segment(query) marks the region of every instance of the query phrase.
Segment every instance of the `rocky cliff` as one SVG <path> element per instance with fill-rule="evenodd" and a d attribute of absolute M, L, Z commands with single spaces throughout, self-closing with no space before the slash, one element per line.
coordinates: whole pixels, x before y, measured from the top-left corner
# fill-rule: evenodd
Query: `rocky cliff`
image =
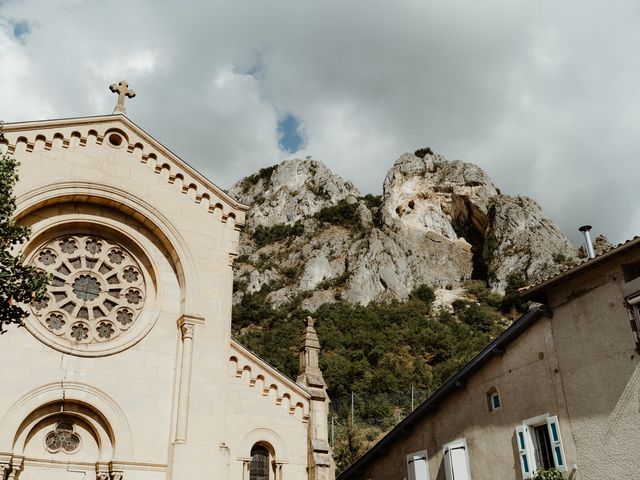
<path fill-rule="evenodd" d="M 485 172 L 476 165 L 459 161 L 449 161 L 428 151 L 402 155 L 389 171 L 384 181 L 382 196 L 362 195 L 350 181 L 344 181 L 316 159 L 290 160 L 263 170 L 234 184 L 229 193 L 252 207 L 241 240 L 241 253 L 236 264 L 236 298 L 265 289 L 269 291 L 267 298 L 275 307 L 299 299 L 303 307 L 314 311 L 320 304 L 340 299 L 353 303 L 366 304 L 372 301 L 406 300 L 416 287 L 426 285 L 433 287 L 441 304 L 454 300 L 462 283 L 473 278 L 484 280 L 495 290 L 503 291 L 512 272 L 522 275 L 529 283 L 578 258 L 578 250 L 545 214 L 536 202 L 528 198 L 502 195 Z"/>

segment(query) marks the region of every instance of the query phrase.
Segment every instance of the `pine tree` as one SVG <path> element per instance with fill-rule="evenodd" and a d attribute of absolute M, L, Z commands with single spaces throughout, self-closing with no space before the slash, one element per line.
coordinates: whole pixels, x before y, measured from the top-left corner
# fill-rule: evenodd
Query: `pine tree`
<path fill-rule="evenodd" d="M 30 228 L 18 224 L 14 218 L 16 206 L 16 200 L 13 190 L 18 179 L 17 170 L 19 163 L 6 153 L 2 153 L 0 157 L 0 333 L 5 333 L 4 327 L 8 325 L 23 325 L 23 319 L 29 314 L 23 305 L 35 300 L 40 300 L 46 298 L 46 290 L 49 279 L 47 275 L 32 266 L 25 265 L 23 256 L 16 252 L 28 238 L 30 233 Z M 4 134 L 0 129 L 0 146 L 5 144 Z"/>

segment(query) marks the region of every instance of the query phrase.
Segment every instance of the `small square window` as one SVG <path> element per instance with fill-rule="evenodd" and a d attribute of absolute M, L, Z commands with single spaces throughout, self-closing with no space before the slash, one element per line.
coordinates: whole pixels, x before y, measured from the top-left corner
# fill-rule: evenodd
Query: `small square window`
<path fill-rule="evenodd" d="M 500 396 L 496 388 L 494 387 L 487 391 L 486 396 L 487 406 L 489 411 L 491 412 L 501 408 L 502 404 Z"/>

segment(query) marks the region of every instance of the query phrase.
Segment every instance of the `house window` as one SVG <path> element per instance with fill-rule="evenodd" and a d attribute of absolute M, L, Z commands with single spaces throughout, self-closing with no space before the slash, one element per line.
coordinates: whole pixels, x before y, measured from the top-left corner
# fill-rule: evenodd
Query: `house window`
<path fill-rule="evenodd" d="M 269 480 L 270 460 L 269 451 L 264 446 L 257 444 L 252 448 L 251 452 L 250 475 L 250 480 Z"/>
<path fill-rule="evenodd" d="M 622 265 L 623 274 L 625 282 L 626 283 L 630 282 L 636 278 L 640 277 L 640 263 L 633 264 Z"/>
<path fill-rule="evenodd" d="M 490 412 L 499 409 L 502 405 L 500 395 L 495 387 L 487 391 L 486 395 L 487 403 L 488 408 Z"/>
<path fill-rule="evenodd" d="M 633 333 L 637 351 L 640 352 L 640 294 L 635 295 L 635 296 L 627 298 L 627 302 L 630 308 L 631 322 L 631 328 Z"/>
<path fill-rule="evenodd" d="M 515 433 L 517 447 L 523 479 L 532 479 L 536 471 L 544 469 L 556 468 L 560 471 L 566 471 L 566 463 L 559 429 L 558 418 L 554 416 L 543 415 L 524 421 L 522 425 L 517 427 Z"/>
<path fill-rule="evenodd" d="M 407 472 L 408 480 L 429 480 L 428 461 L 427 450 L 421 451 L 407 455 L 406 459 L 407 463 Z"/>
<path fill-rule="evenodd" d="M 460 439 L 443 446 L 444 454 L 443 456 L 445 475 L 446 480 L 470 480 L 470 471 L 467 445 L 465 439 Z"/>

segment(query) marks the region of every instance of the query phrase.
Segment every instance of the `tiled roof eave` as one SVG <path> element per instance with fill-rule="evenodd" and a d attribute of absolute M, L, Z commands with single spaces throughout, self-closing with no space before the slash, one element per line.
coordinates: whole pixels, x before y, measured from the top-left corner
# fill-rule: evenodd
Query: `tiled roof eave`
<path fill-rule="evenodd" d="M 567 269 L 557 274 L 551 276 L 537 283 L 524 288 L 519 291 L 520 296 L 526 298 L 545 290 L 551 286 L 564 279 L 575 275 L 583 271 L 600 264 L 608 259 L 612 257 L 626 252 L 630 249 L 640 245 L 640 236 L 636 236 L 631 239 L 614 246 L 603 252 L 594 258 L 588 258 L 584 259 L 577 265 Z"/>

